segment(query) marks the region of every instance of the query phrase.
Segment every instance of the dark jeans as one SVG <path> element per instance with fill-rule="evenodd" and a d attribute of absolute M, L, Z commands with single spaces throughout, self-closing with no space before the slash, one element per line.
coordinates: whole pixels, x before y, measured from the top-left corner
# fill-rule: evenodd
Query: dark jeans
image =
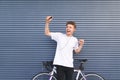
<path fill-rule="evenodd" d="M 67 67 L 56 65 L 57 69 L 57 80 L 72 80 L 73 72 L 74 69 L 69 67 Z"/>

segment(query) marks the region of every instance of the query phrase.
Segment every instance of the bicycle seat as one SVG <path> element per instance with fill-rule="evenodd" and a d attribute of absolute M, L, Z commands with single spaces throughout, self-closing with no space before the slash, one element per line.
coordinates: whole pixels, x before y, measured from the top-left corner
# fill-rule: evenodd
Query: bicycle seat
<path fill-rule="evenodd" d="M 81 59 L 81 63 L 83 63 L 87 62 L 87 59 Z"/>
<path fill-rule="evenodd" d="M 84 66 L 82 65 L 88 60 L 86 59 L 74 59 L 79 62 L 80 62 L 79 67 L 80 70 L 84 70 Z"/>
<path fill-rule="evenodd" d="M 53 61 L 42 61 L 43 66 L 49 71 L 51 71 L 53 67 Z"/>

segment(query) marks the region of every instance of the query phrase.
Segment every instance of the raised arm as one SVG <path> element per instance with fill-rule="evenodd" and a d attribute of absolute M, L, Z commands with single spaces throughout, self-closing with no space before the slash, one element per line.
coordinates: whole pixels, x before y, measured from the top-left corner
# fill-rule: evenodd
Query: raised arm
<path fill-rule="evenodd" d="M 45 26 L 45 34 L 46 36 L 50 36 L 50 32 L 49 25 L 52 20 L 52 16 L 48 16 L 46 17 Z"/>
<path fill-rule="evenodd" d="M 79 41 L 79 45 L 77 49 L 76 48 L 75 53 L 80 53 L 80 51 L 81 51 L 84 44 L 84 39 L 80 39 Z"/>

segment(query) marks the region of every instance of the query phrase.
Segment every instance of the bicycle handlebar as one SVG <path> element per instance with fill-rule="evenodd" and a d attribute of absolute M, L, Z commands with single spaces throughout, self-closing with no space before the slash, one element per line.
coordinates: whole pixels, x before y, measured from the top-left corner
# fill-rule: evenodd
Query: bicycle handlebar
<path fill-rule="evenodd" d="M 53 67 L 53 61 L 42 61 L 43 66 L 49 71 L 51 71 Z"/>

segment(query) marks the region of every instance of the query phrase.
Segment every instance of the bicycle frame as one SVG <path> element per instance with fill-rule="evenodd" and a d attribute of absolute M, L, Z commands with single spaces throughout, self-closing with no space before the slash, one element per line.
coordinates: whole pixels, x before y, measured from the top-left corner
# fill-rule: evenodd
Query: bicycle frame
<path fill-rule="evenodd" d="M 54 73 L 58 73 L 56 72 L 56 68 L 55 65 L 50 73 L 48 73 L 52 76 L 48 79 L 51 80 L 54 74 Z"/>
<path fill-rule="evenodd" d="M 78 69 L 74 69 L 74 72 L 77 72 L 76 79 L 74 80 L 78 80 L 80 75 L 82 76 L 84 80 L 86 80 L 85 76 L 84 75 L 80 69 L 76 70 Z"/>
<path fill-rule="evenodd" d="M 79 80 L 79 76 L 81 75 L 82 76 L 84 80 L 86 80 L 86 78 L 85 77 L 83 72 L 82 74 L 82 71 L 80 69 L 76 70 L 78 69 L 74 69 L 74 72 L 77 72 L 77 74 L 75 78 L 75 80 Z M 50 73 L 51 77 L 48 79 L 51 80 L 53 75 L 55 75 L 53 74 L 58 72 L 56 72 L 56 68 L 55 65 Z"/>

